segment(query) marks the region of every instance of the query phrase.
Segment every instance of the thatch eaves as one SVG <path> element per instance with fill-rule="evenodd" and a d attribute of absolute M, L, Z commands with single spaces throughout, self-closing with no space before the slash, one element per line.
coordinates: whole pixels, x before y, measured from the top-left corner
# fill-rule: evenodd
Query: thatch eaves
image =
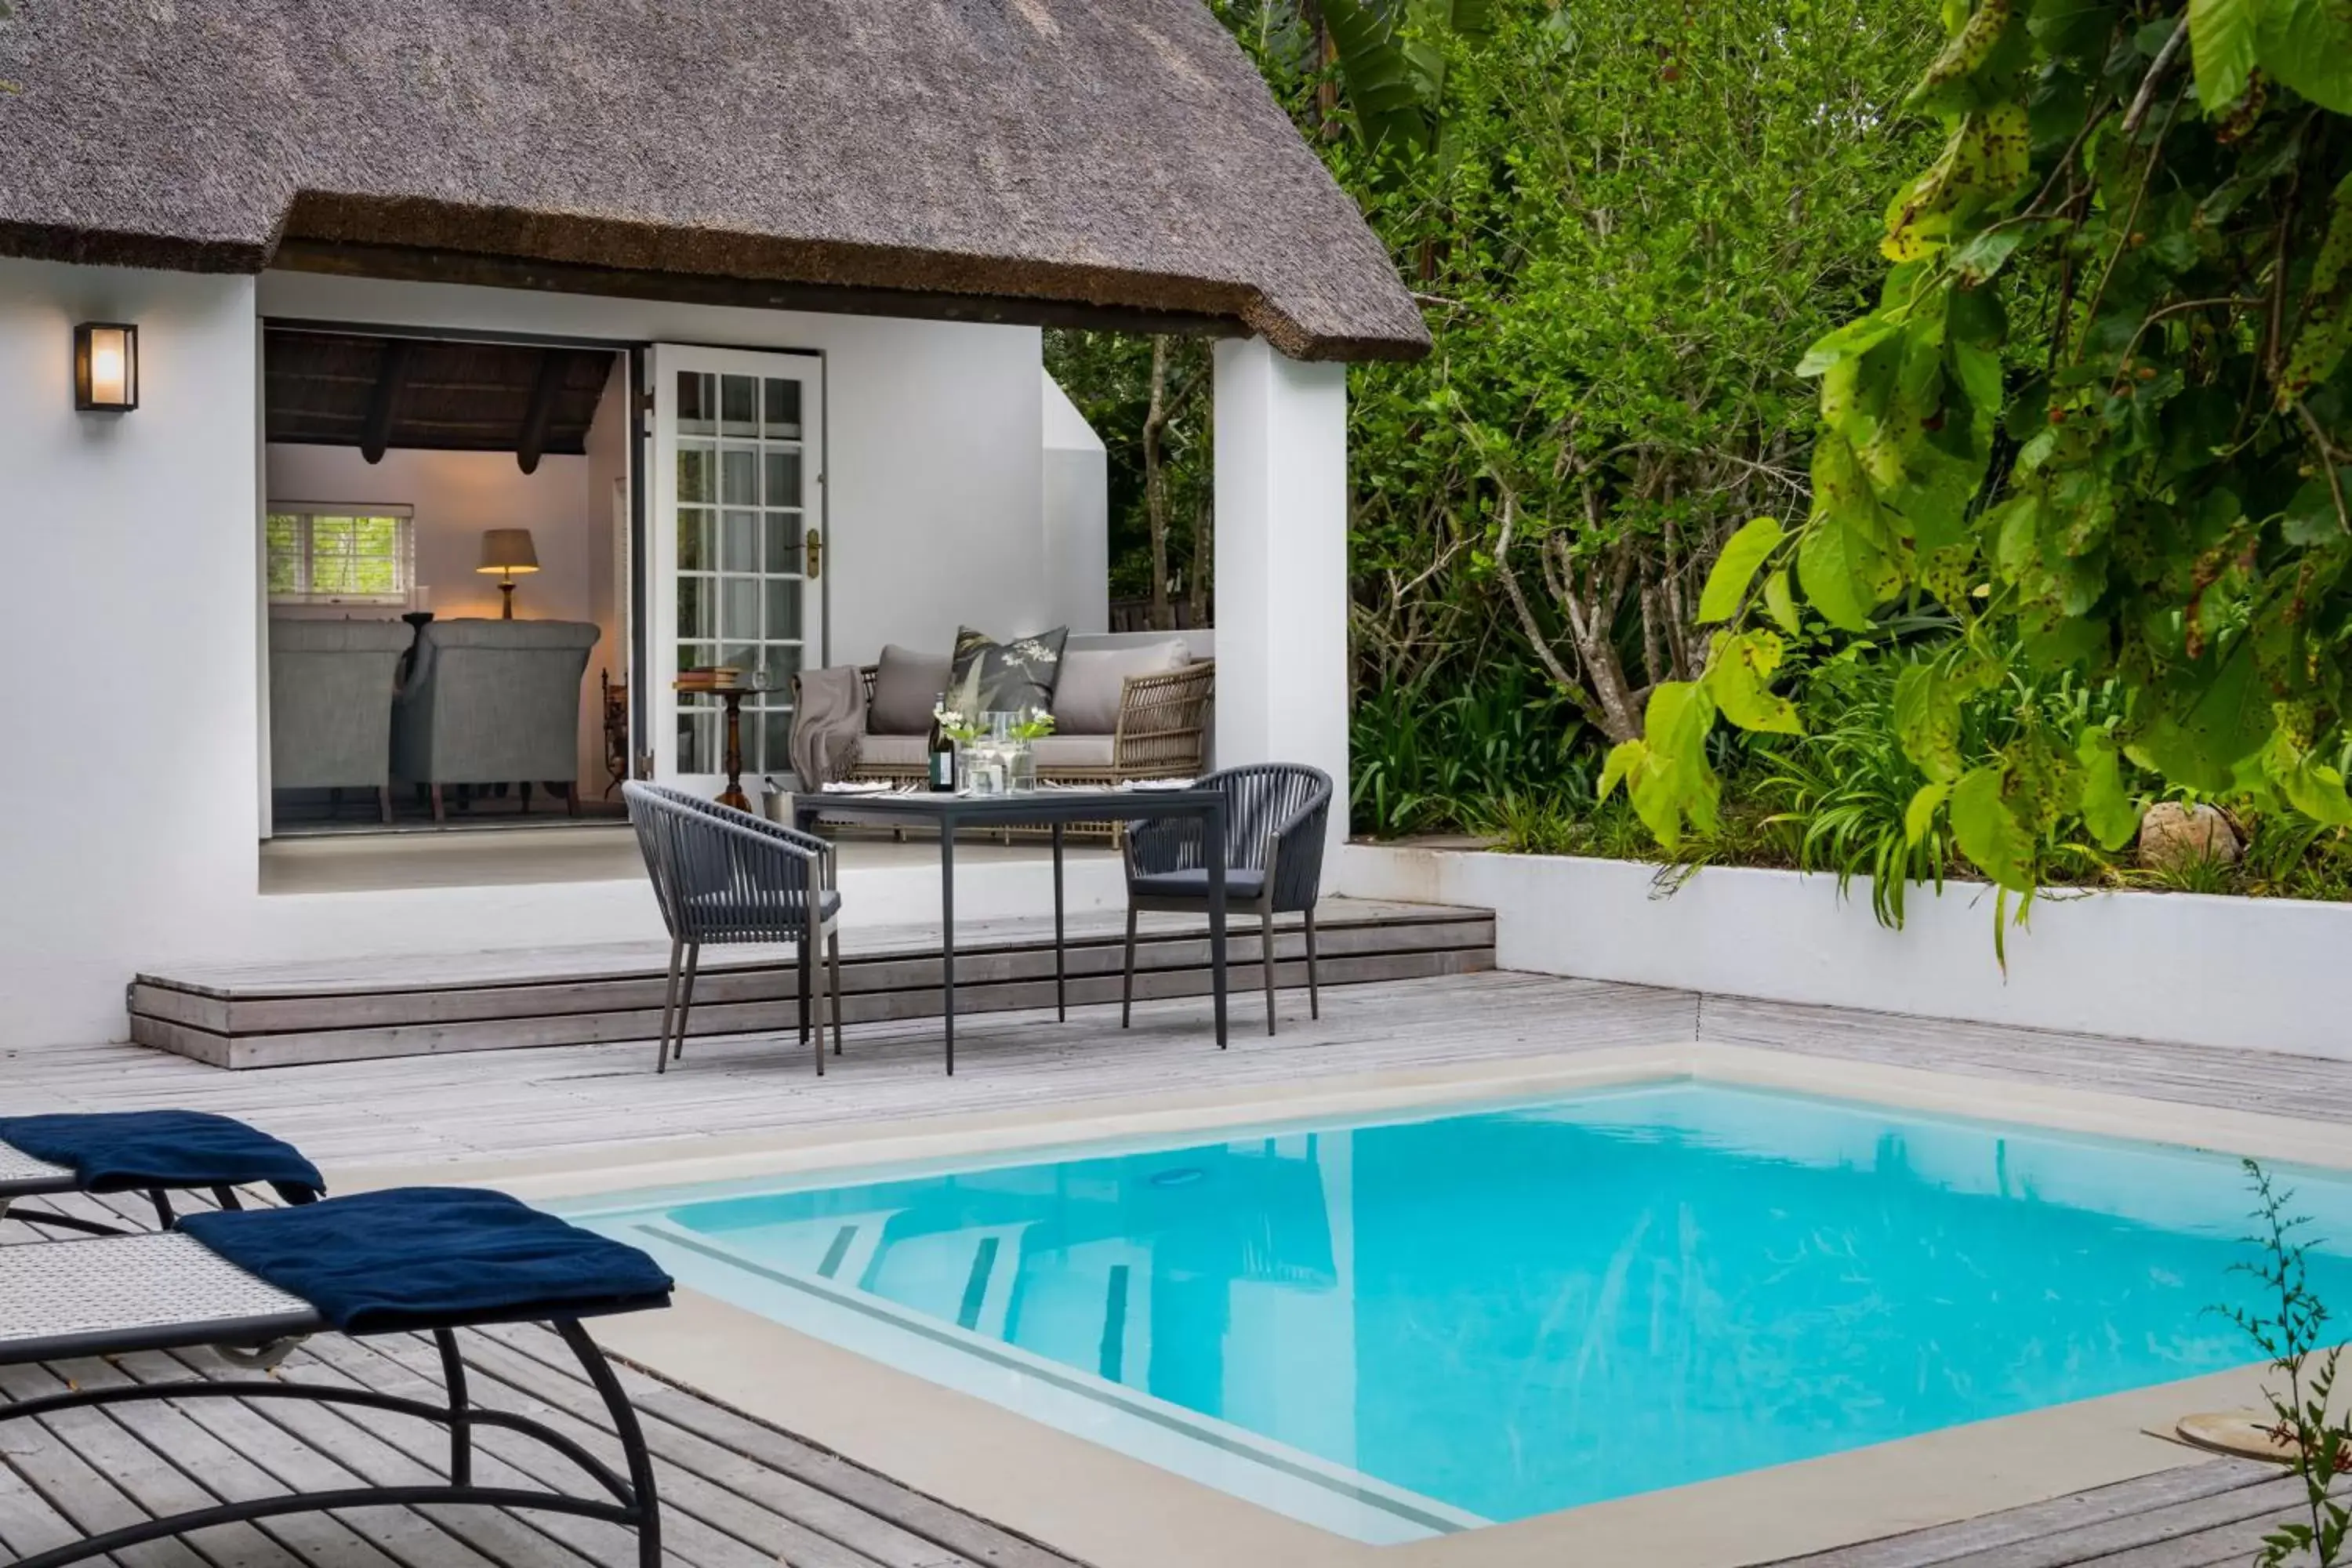
<path fill-rule="evenodd" d="M 1246 58 L 1196 0 L 16 0 L 0 39 L 0 254 L 200 270 L 261 270 L 288 245 L 384 247 L 569 268 L 984 299 L 1080 307 L 1234 322 L 1301 358 L 1409 357 L 1426 349 L 1425 329 L 1381 244 L 1272 100 Z"/>

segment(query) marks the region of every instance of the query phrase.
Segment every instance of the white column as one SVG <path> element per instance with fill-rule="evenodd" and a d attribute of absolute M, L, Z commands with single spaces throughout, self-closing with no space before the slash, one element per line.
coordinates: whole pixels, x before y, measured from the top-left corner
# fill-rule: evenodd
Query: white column
<path fill-rule="evenodd" d="M 1214 350 L 1214 594 L 1216 648 L 1215 763 L 1222 767 L 1271 760 L 1310 763 L 1332 776 L 1337 793 L 1330 821 L 1333 844 L 1345 840 L 1348 769 L 1346 381 L 1344 364 L 1292 361 L 1254 339 L 1219 342 Z"/>

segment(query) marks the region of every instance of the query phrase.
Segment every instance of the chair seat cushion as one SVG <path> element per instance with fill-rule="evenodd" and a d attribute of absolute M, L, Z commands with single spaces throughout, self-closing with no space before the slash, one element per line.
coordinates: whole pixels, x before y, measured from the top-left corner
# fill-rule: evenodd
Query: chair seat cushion
<path fill-rule="evenodd" d="M 769 924 L 780 918 L 797 922 L 805 919 L 800 894 L 794 892 L 763 899 L 749 904 L 730 889 L 688 895 L 685 900 L 698 923 L 707 929 L 734 923 L 733 911 L 742 910 L 741 923 Z M 831 920 L 841 908 L 841 895 L 835 889 L 825 889 L 819 899 L 819 919 Z"/>
<path fill-rule="evenodd" d="M 1129 879 L 1129 892 L 1147 897 L 1206 901 L 1209 890 L 1208 872 L 1204 868 L 1136 876 Z M 1248 900 L 1259 897 L 1265 889 L 1265 875 L 1262 870 L 1233 867 L 1226 873 L 1226 890 L 1229 900 Z"/>

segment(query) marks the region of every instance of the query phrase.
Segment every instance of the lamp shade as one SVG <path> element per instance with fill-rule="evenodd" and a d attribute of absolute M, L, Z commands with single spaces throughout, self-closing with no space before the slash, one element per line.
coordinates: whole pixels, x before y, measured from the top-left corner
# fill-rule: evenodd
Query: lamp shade
<path fill-rule="evenodd" d="M 536 572 L 539 568 L 531 533 L 527 528 L 487 530 L 483 534 L 478 573 L 487 574 Z"/>
<path fill-rule="evenodd" d="M 74 336 L 74 370 L 76 406 L 78 410 L 111 413 L 127 412 L 138 406 L 139 384 L 137 328 L 128 323 L 86 322 L 76 327 Z"/>

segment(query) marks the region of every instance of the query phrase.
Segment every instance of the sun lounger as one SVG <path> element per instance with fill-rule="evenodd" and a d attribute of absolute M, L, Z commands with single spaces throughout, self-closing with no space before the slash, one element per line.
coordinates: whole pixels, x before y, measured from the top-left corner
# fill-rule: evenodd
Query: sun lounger
<path fill-rule="evenodd" d="M 160 1226 L 170 1230 L 176 1220 L 168 1194 L 174 1191 L 209 1191 L 223 1209 L 240 1208 L 236 1187 L 268 1183 L 289 1204 L 307 1204 L 324 1194 L 325 1184 L 317 1168 L 285 1142 L 227 1117 L 181 1110 L 0 1117 L 0 1219 L 11 1217 L 43 1227 L 100 1236 L 124 1234 L 125 1227 L 45 1208 L 12 1210 L 11 1205 L 26 1196 L 145 1192 L 153 1204 Z"/>
<path fill-rule="evenodd" d="M 194 1380 L 79 1389 L 0 1406 L 0 1426 L 58 1411 L 150 1400 L 302 1399 L 416 1416 L 447 1428 L 450 1446 L 447 1482 L 311 1491 L 233 1501 L 107 1531 L 24 1558 L 16 1568 L 52 1568 L 210 1526 L 294 1513 L 370 1506 L 466 1504 L 562 1512 L 635 1528 L 640 1568 L 661 1563 L 658 1506 L 649 1453 L 632 1407 L 580 1320 L 668 1305 L 671 1281 L 645 1253 L 538 1212 L 503 1194 L 469 1189 L 411 1188 L 331 1199 L 299 1207 L 187 1215 L 175 1231 L 0 1247 L 0 1365 L 209 1345 L 249 1349 L 317 1333 L 429 1332 L 438 1346 L 447 1404 L 280 1378 Z M 456 1329 L 512 1321 L 547 1321 L 565 1341 L 606 1405 L 626 1462 L 624 1477 L 563 1434 L 520 1415 L 469 1405 Z M 603 1495 L 581 1497 L 473 1482 L 474 1432 L 487 1426 L 525 1435 L 551 1447 L 583 1468 Z"/>

